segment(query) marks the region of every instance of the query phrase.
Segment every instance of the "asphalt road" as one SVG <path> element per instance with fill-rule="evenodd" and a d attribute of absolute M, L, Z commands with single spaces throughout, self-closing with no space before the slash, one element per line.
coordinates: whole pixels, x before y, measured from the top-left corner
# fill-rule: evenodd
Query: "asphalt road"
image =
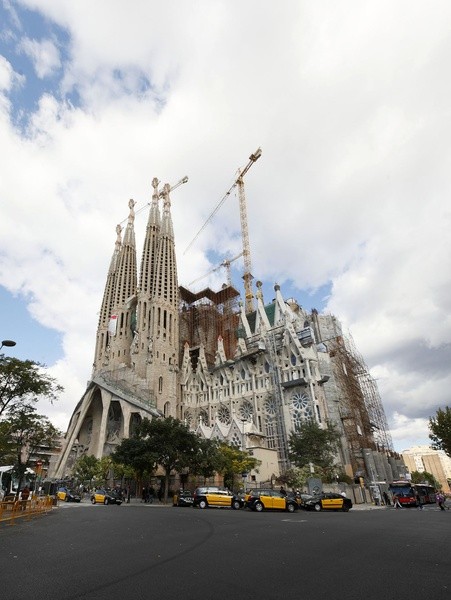
<path fill-rule="evenodd" d="M 9 600 L 21 600 L 32 598 L 59 600 L 150 600 L 203 600 L 241 598 L 248 600 L 296 599 L 397 600 L 425 598 L 451 599 L 451 564 L 450 555 L 451 511 L 442 512 L 431 506 L 421 511 L 413 509 L 352 510 L 348 513 L 319 513 L 299 511 L 293 514 L 277 512 L 254 513 L 247 510 L 174 508 L 151 505 L 82 505 L 63 504 L 45 516 L 0 527 L 0 597 Z"/>

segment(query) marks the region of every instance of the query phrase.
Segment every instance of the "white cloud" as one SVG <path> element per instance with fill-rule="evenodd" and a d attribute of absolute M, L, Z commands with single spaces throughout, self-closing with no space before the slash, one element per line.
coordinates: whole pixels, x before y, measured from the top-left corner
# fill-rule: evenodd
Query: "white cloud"
<path fill-rule="evenodd" d="M 23 0 L 22 4 L 56 21 L 70 36 L 63 66 L 55 43 L 33 45 L 31 34 L 22 40 L 42 78 L 62 68 L 61 90 L 79 93 L 79 106 L 60 101 L 56 90 L 43 95 L 24 138 L 13 126 L 6 111 L 2 117 L 2 199 L 0 284 L 33 294 L 33 314 L 44 324 L 56 323 L 63 334 L 65 355 L 56 367 L 68 391 L 59 411 L 69 416 L 90 374 L 98 309 L 115 237 L 115 225 L 127 216 L 127 201 L 132 196 L 142 207 L 150 199 L 152 176 L 174 183 L 188 173 L 189 183 L 175 191 L 172 198 L 180 281 L 185 284 L 212 268 L 204 253 L 212 248 L 234 257 L 240 250 L 238 203 L 232 196 L 185 256 L 183 250 L 230 186 L 238 167 L 245 165 L 249 155 L 261 145 L 264 154 L 245 177 L 254 276 L 268 283 L 290 281 L 300 290 L 334 283 L 327 307 L 350 327 L 359 349 L 378 378 L 394 438 L 402 441 L 403 417 L 422 439 L 425 420 L 445 399 L 450 357 L 451 278 L 447 264 L 451 249 L 449 196 L 450 82 L 448 67 L 451 39 L 448 26 L 451 5 L 443 1 L 433 12 L 421 2 L 289 2 L 277 7 L 271 2 L 220 2 L 176 3 L 135 2 L 132 10 L 122 2 Z M 145 231 L 145 213 L 136 220 L 138 252 Z M 9 67 L 0 61 L 0 81 L 10 91 Z"/>
<path fill-rule="evenodd" d="M 61 63 L 58 49 L 52 40 L 46 39 L 40 41 L 26 37 L 24 37 L 18 45 L 18 50 L 28 56 L 31 60 L 38 78 L 43 79 L 46 77 L 50 76 L 61 67 Z"/>

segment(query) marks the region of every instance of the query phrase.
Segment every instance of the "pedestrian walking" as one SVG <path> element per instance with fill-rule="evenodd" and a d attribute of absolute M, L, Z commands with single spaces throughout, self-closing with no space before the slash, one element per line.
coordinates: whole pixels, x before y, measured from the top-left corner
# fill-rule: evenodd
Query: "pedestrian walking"
<path fill-rule="evenodd" d="M 438 492 L 436 495 L 436 501 L 440 509 L 440 510 L 444 511 L 445 509 L 444 502 L 444 498 L 443 494 L 440 493 L 442 492 Z"/>
<path fill-rule="evenodd" d="M 386 491 L 383 492 L 383 497 L 385 505 L 387 506 L 391 506 L 390 498 L 389 497 Z"/>
<path fill-rule="evenodd" d="M 415 491 L 415 495 L 416 505 L 419 510 L 423 510 L 423 504 L 422 504 L 420 495 L 418 491 Z"/>
<path fill-rule="evenodd" d="M 403 508 L 400 502 L 399 497 L 397 494 L 394 494 L 393 497 L 394 507 L 395 509 L 399 509 Z"/>

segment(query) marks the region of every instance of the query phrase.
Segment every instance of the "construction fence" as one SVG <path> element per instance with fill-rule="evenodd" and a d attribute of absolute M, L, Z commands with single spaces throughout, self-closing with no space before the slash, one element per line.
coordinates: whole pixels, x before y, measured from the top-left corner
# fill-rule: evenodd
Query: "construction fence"
<path fill-rule="evenodd" d="M 36 516 L 45 514 L 51 511 L 53 506 L 55 505 L 55 498 L 50 496 L 44 496 L 40 497 L 33 497 L 27 500 L 18 500 L 14 499 L 10 500 L 6 499 L 0 502 L 0 523 L 6 523 L 12 525 L 16 523 L 17 519 L 24 519 L 29 520 Z"/>

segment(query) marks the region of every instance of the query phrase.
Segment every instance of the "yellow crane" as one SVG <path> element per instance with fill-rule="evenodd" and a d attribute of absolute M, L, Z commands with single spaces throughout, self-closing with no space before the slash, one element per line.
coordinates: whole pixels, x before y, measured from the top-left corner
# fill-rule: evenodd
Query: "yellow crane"
<path fill-rule="evenodd" d="M 226 193 L 204 224 L 184 251 L 185 254 L 225 201 L 235 187 L 238 187 L 238 193 L 240 212 L 240 219 L 243 251 L 242 255 L 244 259 L 244 272 L 243 276 L 245 295 L 245 305 L 246 313 L 252 312 L 254 309 L 252 285 L 251 262 L 251 258 L 247 217 L 247 210 L 243 178 L 250 168 L 260 157 L 263 151 L 259 147 L 254 153 L 250 155 L 248 164 L 242 169 L 238 170 L 238 176 L 230 188 Z"/>

